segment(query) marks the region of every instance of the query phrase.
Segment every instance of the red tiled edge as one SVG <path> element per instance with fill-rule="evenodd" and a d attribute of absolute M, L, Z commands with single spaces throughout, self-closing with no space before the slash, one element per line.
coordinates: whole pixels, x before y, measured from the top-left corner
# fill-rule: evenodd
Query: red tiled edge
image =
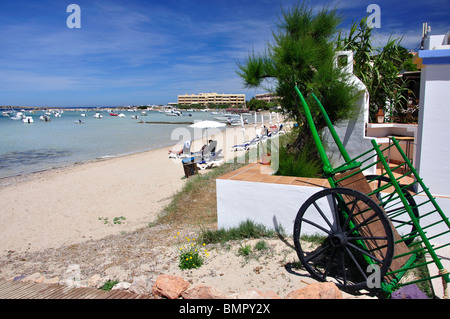
<path fill-rule="evenodd" d="M 329 183 L 326 179 L 310 178 L 283 176 L 271 175 L 270 166 L 259 164 L 261 163 L 252 163 L 245 166 L 234 171 L 227 173 L 217 179 L 228 180 L 255 182 L 278 184 L 289 185 L 307 186 L 320 187 L 329 187 Z"/>

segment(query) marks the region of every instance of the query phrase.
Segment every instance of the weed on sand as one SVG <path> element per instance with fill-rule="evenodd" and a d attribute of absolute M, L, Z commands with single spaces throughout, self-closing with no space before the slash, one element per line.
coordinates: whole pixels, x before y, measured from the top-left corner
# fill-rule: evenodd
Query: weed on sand
<path fill-rule="evenodd" d="M 245 165 L 245 163 L 225 163 L 219 167 L 213 169 L 207 173 L 190 176 L 181 190 L 173 196 L 172 200 L 160 215 L 156 224 L 188 225 L 197 226 L 208 228 L 212 227 L 216 227 L 217 221 L 216 179 L 222 175 L 235 170 Z"/>

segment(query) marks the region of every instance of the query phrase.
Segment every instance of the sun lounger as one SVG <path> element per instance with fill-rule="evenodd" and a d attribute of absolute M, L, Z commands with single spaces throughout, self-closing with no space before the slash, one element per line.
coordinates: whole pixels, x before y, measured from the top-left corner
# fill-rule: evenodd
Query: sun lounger
<path fill-rule="evenodd" d="M 181 150 L 177 151 L 172 149 L 173 150 L 169 150 L 169 158 L 184 158 L 188 157 L 192 155 L 191 148 L 191 141 L 185 141 Z"/>
<path fill-rule="evenodd" d="M 204 157 L 200 160 L 194 160 L 197 165 L 198 168 L 202 170 L 211 168 L 215 166 L 220 166 L 223 162 L 224 157 L 222 153 L 222 149 L 219 150 L 219 151 L 212 153 L 211 152 L 209 156 Z"/>
<path fill-rule="evenodd" d="M 244 144 L 235 145 L 232 147 L 232 151 L 245 151 L 250 149 L 251 148 L 256 148 L 259 143 L 260 138 L 258 137 L 260 136 L 257 136 L 250 141 L 243 143 Z"/>

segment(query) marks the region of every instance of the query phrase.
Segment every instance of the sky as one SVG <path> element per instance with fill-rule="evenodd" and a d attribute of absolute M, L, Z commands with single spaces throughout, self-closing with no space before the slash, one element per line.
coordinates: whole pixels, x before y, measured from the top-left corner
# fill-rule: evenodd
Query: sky
<path fill-rule="evenodd" d="M 290 0 L 136 0 L 20 0 L 14 1 L 0 0 L 0 105 L 70 107 L 139 105 L 165 104 L 176 101 L 179 94 L 196 94 L 206 92 L 246 94 L 246 100 L 265 90 L 244 88 L 241 78 L 236 74 L 238 61 L 242 62 L 250 51 L 262 52 L 273 39 L 272 32 L 276 30 L 283 9 L 288 9 L 298 1 Z M 367 12 L 368 5 L 375 4 L 379 6 L 380 29 L 376 27 L 377 41 L 381 46 L 390 35 L 403 36 L 402 45 L 411 50 L 418 50 L 422 34 L 422 23 L 427 22 L 431 27 L 431 34 L 444 34 L 450 30 L 450 0 L 409 1 L 363 0 L 311 1 L 307 2 L 314 12 L 325 6 L 335 7 L 345 20 L 340 27 L 345 31 L 353 23 L 374 11 Z M 79 10 L 67 10 L 70 4 L 78 4 Z M 79 22 L 79 27 L 73 27 L 74 22 Z"/>

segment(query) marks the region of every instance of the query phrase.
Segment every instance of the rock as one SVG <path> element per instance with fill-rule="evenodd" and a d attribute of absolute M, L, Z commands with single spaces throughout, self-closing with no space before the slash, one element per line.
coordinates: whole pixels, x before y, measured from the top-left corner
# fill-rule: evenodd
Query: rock
<path fill-rule="evenodd" d="M 200 285 L 186 290 L 182 293 L 182 297 L 185 299 L 227 299 L 227 296 L 220 291 L 212 287 L 209 287 L 204 285 Z"/>
<path fill-rule="evenodd" d="M 174 299 L 179 298 L 184 291 L 189 287 L 190 283 L 186 281 L 182 278 L 178 276 L 170 275 L 160 275 L 157 279 L 152 288 L 152 292 L 154 296 L 165 297 L 169 299 Z"/>
<path fill-rule="evenodd" d="M 110 290 L 128 290 L 131 286 L 133 284 L 126 282 L 120 282 L 113 286 L 114 287 Z"/>
<path fill-rule="evenodd" d="M 43 283 L 46 284 L 58 284 L 60 280 L 60 278 L 58 277 L 55 277 L 51 278 L 44 278 Z"/>
<path fill-rule="evenodd" d="M 88 281 L 86 280 L 82 280 L 81 277 L 81 270 L 80 265 L 76 264 L 72 264 L 67 267 L 67 268 L 63 276 L 65 276 L 59 282 L 59 284 L 69 286 L 67 287 L 73 288 L 88 287 Z"/>
<path fill-rule="evenodd" d="M 25 279 L 26 277 L 27 276 L 19 275 L 21 276 L 16 276 L 12 279 L 14 282 L 17 281 L 21 281 Z"/>
<path fill-rule="evenodd" d="M 411 285 L 404 286 L 395 291 L 391 294 L 391 299 L 428 299 L 427 295 L 422 291 L 418 288 L 418 286 L 414 284 L 409 284 Z"/>
<path fill-rule="evenodd" d="M 81 279 L 81 270 L 80 265 L 76 264 L 72 264 L 68 266 L 64 274 L 64 277 L 68 279 L 76 281 L 80 281 Z"/>
<path fill-rule="evenodd" d="M 314 283 L 307 286 L 303 288 L 290 292 L 286 297 L 286 299 L 342 299 L 342 294 L 335 284 L 330 282 L 326 282 L 324 283 Z"/>
<path fill-rule="evenodd" d="M 237 299 L 281 299 L 281 298 L 278 294 L 273 291 L 264 291 L 262 292 L 254 289 L 250 289 L 243 293 L 237 294 L 234 297 Z"/>
<path fill-rule="evenodd" d="M 88 279 L 88 286 L 91 287 L 99 288 L 102 287 L 103 284 L 101 276 L 98 274 L 96 274 L 92 276 Z"/>
<path fill-rule="evenodd" d="M 30 275 L 23 279 L 23 281 L 29 282 L 42 283 L 45 279 L 45 278 L 41 273 L 37 272 Z"/>
<path fill-rule="evenodd" d="M 151 290 L 151 286 L 146 276 L 141 276 L 134 278 L 134 279 L 130 287 L 129 286 L 129 291 L 132 292 L 139 294 L 148 294 Z"/>

